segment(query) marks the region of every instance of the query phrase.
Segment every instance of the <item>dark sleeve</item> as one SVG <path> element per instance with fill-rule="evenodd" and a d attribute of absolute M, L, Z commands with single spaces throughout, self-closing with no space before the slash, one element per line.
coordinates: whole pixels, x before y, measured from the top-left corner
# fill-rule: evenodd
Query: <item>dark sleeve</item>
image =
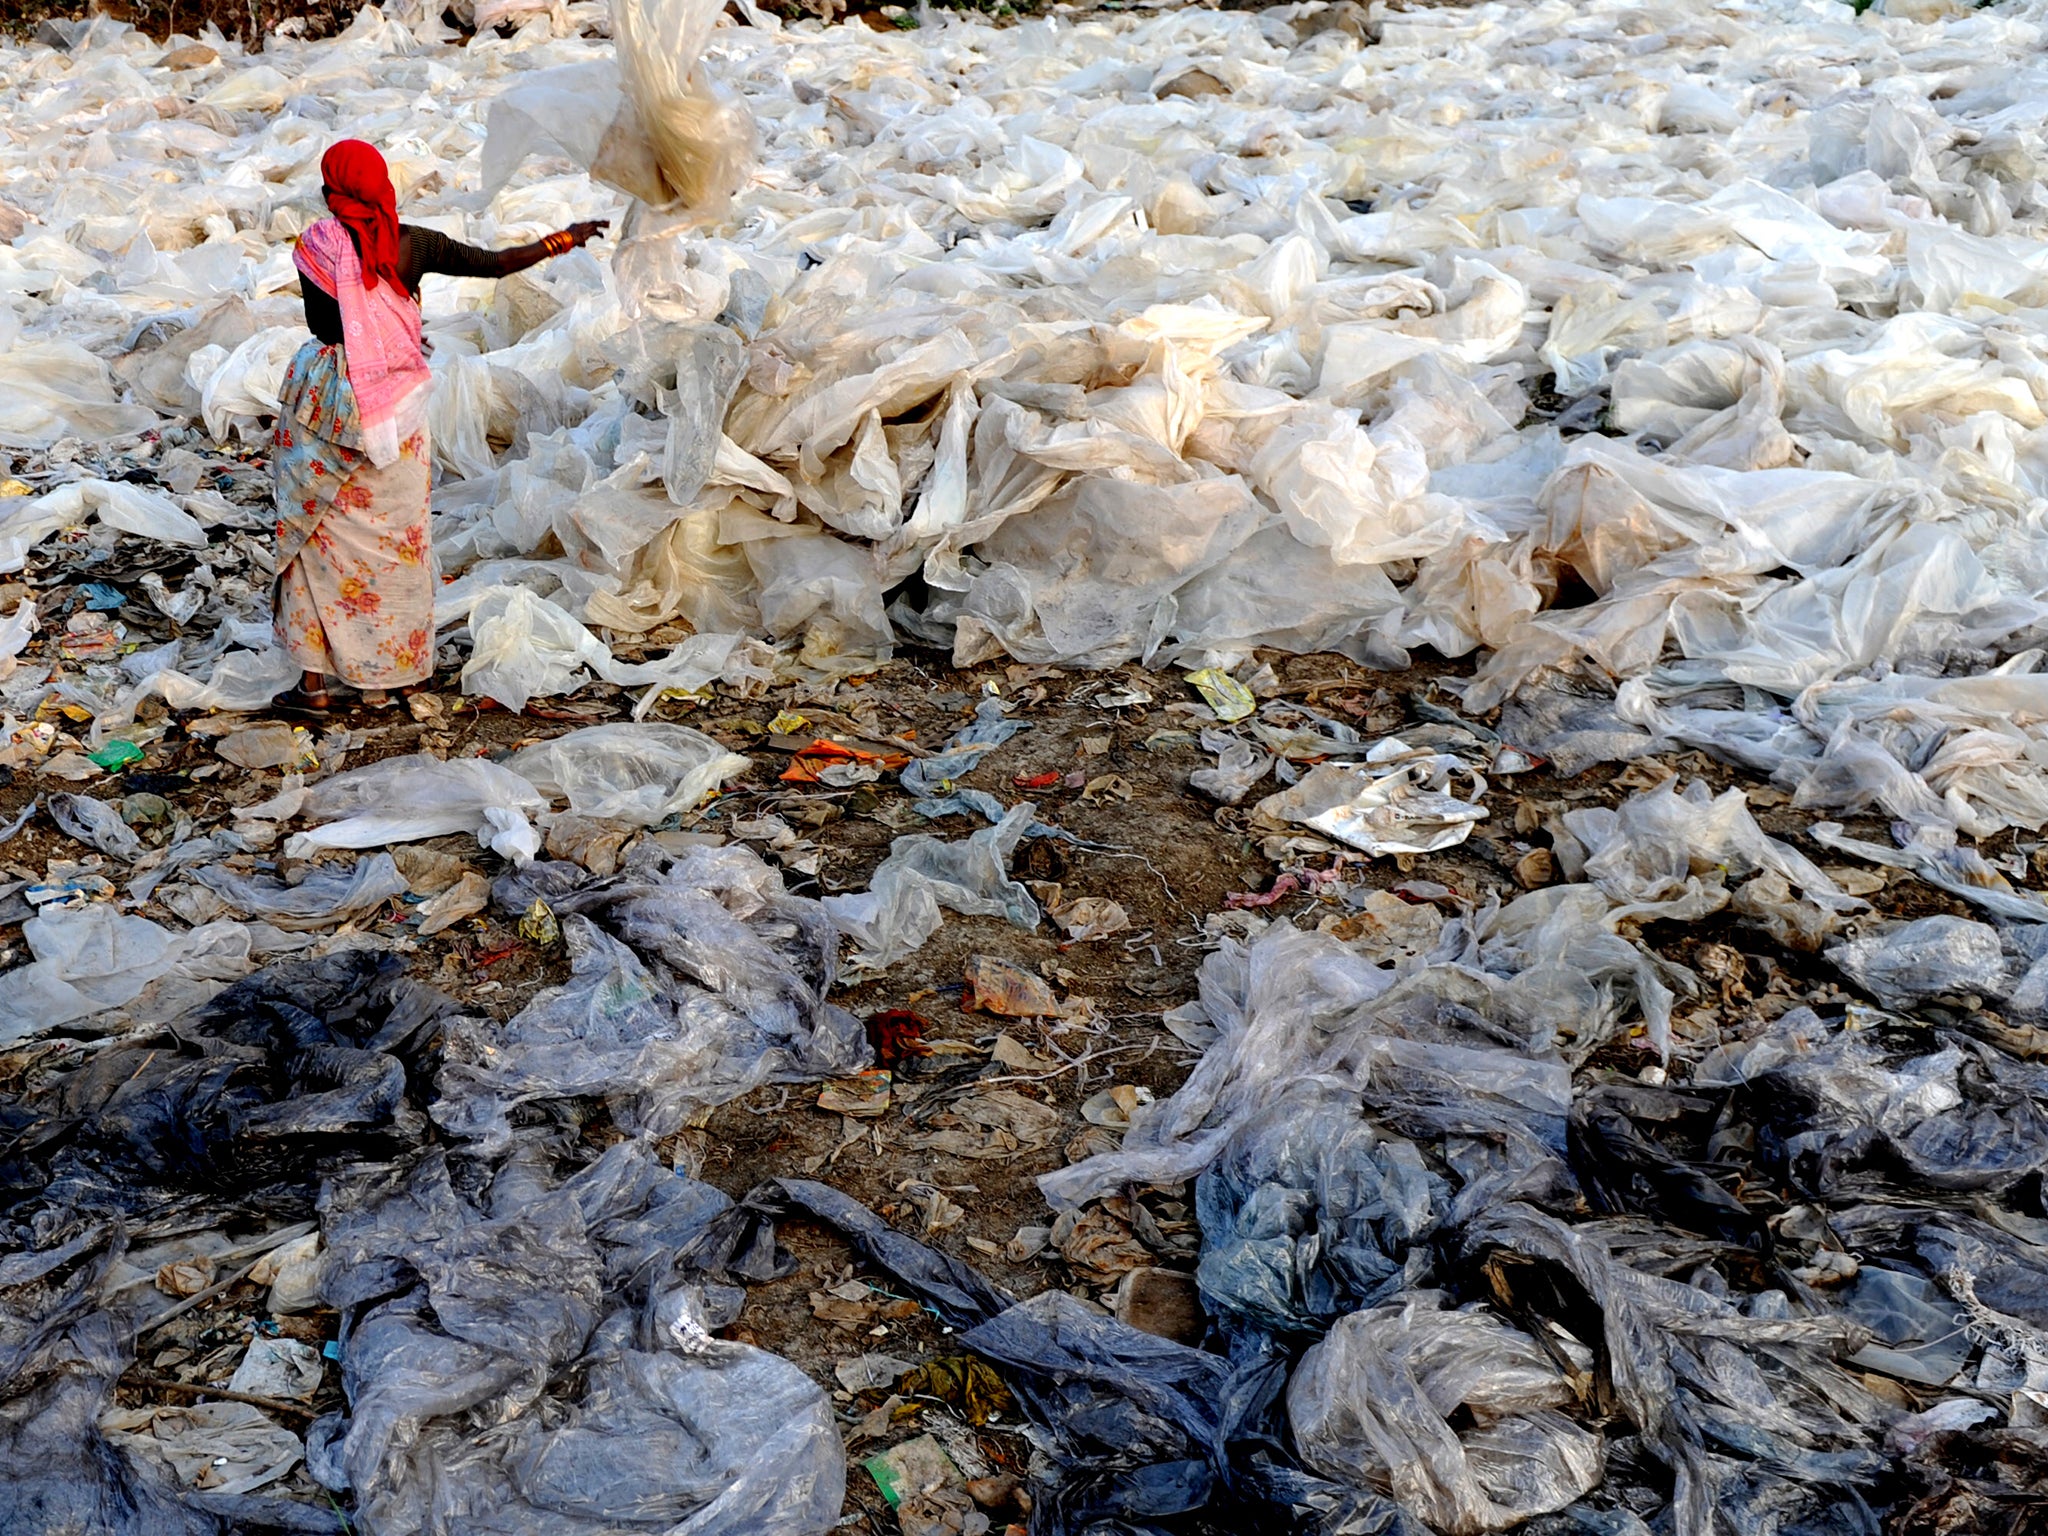
<path fill-rule="evenodd" d="M 307 327 L 318 340 L 329 345 L 339 345 L 342 340 L 342 325 L 338 302 L 310 279 L 300 273 L 300 279 Z"/>
<path fill-rule="evenodd" d="M 420 278 L 430 273 L 455 277 L 500 278 L 537 264 L 549 254 L 541 242 L 495 251 L 487 250 L 460 242 L 437 232 L 414 226 L 402 227 L 407 240 L 406 277 L 416 292 Z"/>

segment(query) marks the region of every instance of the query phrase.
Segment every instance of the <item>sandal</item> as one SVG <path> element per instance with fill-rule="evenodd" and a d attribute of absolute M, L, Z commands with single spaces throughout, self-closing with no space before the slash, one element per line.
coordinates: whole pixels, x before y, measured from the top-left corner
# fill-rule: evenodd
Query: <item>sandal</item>
<path fill-rule="evenodd" d="M 391 692 L 384 690 L 371 690 L 362 692 L 359 696 L 359 701 L 363 706 L 373 710 L 387 710 L 394 707 L 395 699 Z"/>
<path fill-rule="evenodd" d="M 269 709 L 281 713 L 320 717 L 328 716 L 334 708 L 333 697 L 325 690 L 309 690 L 296 685 L 273 699 Z"/>

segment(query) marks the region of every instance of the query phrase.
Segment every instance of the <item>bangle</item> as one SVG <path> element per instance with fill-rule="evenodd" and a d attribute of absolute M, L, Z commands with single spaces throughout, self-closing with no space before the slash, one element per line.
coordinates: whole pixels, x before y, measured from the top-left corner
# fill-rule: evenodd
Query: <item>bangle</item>
<path fill-rule="evenodd" d="M 544 248 L 551 257 L 566 253 L 574 248 L 574 237 L 565 230 L 548 235 L 542 242 Z"/>

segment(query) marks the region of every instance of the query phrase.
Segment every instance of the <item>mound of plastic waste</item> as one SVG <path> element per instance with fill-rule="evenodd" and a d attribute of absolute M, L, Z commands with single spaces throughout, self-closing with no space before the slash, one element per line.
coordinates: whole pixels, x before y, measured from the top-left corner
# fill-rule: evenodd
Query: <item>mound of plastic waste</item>
<path fill-rule="evenodd" d="M 596 675 L 656 692 L 760 672 L 765 641 L 810 670 L 857 669 L 908 636 L 970 660 L 1236 662 L 1260 644 L 1396 664 L 1416 649 L 1488 655 L 1467 701 L 1482 712 L 1575 671 L 1612 699 L 1604 729 L 1539 712 L 1518 725 L 1520 748 L 1590 762 L 1648 740 L 1692 744 L 1773 777 L 1802 804 L 1981 836 L 2048 819 L 2038 759 L 2036 437 L 2048 419 L 2031 350 L 2040 270 L 2035 147 L 2004 64 L 2036 24 L 2015 10 L 1884 19 L 1813 5 L 1418 10 L 1351 25 L 1330 7 L 1036 19 L 1006 30 L 944 13 L 901 35 L 725 15 L 709 0 L 509 11 L 459 49 L 440 20 L 367 10 L 335 40 L 169 49 L 108 20 L 0 52 L 22 121 L 53 126 L 8 148 L 4 442 L 36 470 L 0 521 L 0 551 L 101 531 L 217 548 L 240 504 L 172 465 L 200 439 L 261 443 L 296 316 L 289 241 L 319 214 L 317 158 L 328 139 L 360 131 L 389 149 L 408 215 L 489 243 L 625 208 L 609 259 L 585 251 L 504 283 L 430 282 L 437 547 L 467 686 L 517 705 Z M 62 683 L 109 727 L 152 692 L 183 708 L 261 701 L 289 681 L 261 640 L 257 590 L 190 592 L 220 631 Z M 603 639 L 659 632 L 666 654 L 620 660 Z M 51 680 L 32 667 L 3 686 L 17 716 Z M 1874 94 L 1838 87 L 1827 59 L 1888 83 Z"/>
<path fill-rule="evenodd" d="M 830 1226 L 1002 1374 L 1030 1431 L 1032 1530 L 1869 1535 L 2038 1526 L 2048 1505 L 2047 905 L 2024 886 L 2048 812 L 2048 326 L 2039 6 L 1674 0 L 1393 10 L 1349 4 L 787 26 L 745 0 L 481 1 L 472 37 L 398 3 L 323 41 L 156 40 L 103 16 L 0 42 L 0 577 L 0 758 L 66 785 L 124 768 L 181 713 L 261 711 L 296 677 L 271 638 L 264 445 L 301 320 L 291 242 L 320 215 L 320 153 L 351 134 L 386 150 L 407 217 L 491 245 L 606 216 L 616 238 L 500 283 L 429 282 L 439 663 L 515 711 L 600 681 L 635 693 L 634 714 L 490 758 L 427 748 L 349 766 L 360 739 L 266 722 L 219 736 L 221 762 L 286 778 L 218 829 L 48 784 L 29 807 L 97 861 L 5 889 L 26 953 L 0 980 L 0 1529 L 31 1531 L 823 1532 L 842 1519 L 846 1456 L 832 1398 L 789 1360 L 714 1335 L 789 1264 L 775 1222 Z M 863 673 L 910 641 L 974 666 L 1182 665 L 1204 700 L 1195 788 L 1250 836 L 1405 867 L 1478 841 L 1490 782 L 1698 748 L 1805 814 L 1876 820 L 1890 843 L 1817 822 L 1813 842 L 1970 904 L 1873 921 L 1842 880 L 1699 781 L 1543 812 L 1547 861 L 1508 898 L 1374 890 L 1399 945 L 1253 920 L 1218 941 L 1175 1025 L 1204 1043 L 1190 1076 L 1040 1180 L 1057 1214 L 1192 1184 L 1201 1342 L 1158 1338 L 1057 1287 L 1021 1299 L 828 1185 L 785 1177 L 734 1200 L 657 1157 L 656 1143 L 760 1084 L 846 1076 L 870 1060 L 860 1025 L 831 999 L 843 958 L 879 971 L 925 944 L 951 910 L 1036 928 L 1041 900 L 1012 867 L 1036 810 L 956 782 L 1021 726 L 998 704 L 898 778 L 920 814 L 981 816 L 967 837 L 901 831 L 867 889 L 800 896 L 753 852 L 657 841 L 746 764 L 706 734 L 646 718 L 664 698 Z M 190 1409 L 117 1404 L 154 1330 L 213 1289 L 274 1260 L 273 1306 L 331 1310 L 342 1406 L 315 1418 L 266 1389 Z M 417 982 L 356 926 L 410 897 L 436 926 L 494 908 L 565 944 L 570 974 L 501 1021 L 472 1017 Z M 1261 646 L 1395 669 L 1418 655 L 1478 658 L 1459 701 L 1385 731 L 1252 688 Z M 1644 937 L 1720 918 L 1834 979 L 1828 996 L 1714 1014 L 1702 952 Z M 130 1273 L 137 1244 L 228 1231 L 214 1254 Z M 818 781 L 851 791 L 881 772 L 851 753 Z M 301 1462 L 327 1504 L 263 1492 Z M 260 1366 L 323 1368 L 267 1334 Z M 472 838 L 482 869 L 414 844 Z"/>

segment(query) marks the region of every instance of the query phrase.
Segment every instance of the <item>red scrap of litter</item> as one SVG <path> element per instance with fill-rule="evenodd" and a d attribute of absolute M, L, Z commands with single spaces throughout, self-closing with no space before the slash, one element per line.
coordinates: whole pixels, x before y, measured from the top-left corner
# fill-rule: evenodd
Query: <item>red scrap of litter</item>
<path fill-rule="evenodd" d="M 513 944 L 499 949 L 478 954 L 473 958 L 473 963 L 479 966 L 488 967 L 518 952 L 520 946 Z"/>
<path fill-rule="evenodd" d="M 892 1009 L 876 1013 L 863 1021 L 866 1032 L 881 1067 L 893 1068 L 906 1058 L 928 1056 L 932 1050 L 921 1038 L 931 1022 L 919 1014 L 907 1009 Z"/>
<path fill-rule="evenodd" d="M 1028 776 L 1020 775 L 1013 778 L 1013 784 L 1019 787 L 1034 789 L 1040 789 L 1055 786 L 1061 782 L 1063 775 L 1060 771 L 1055 770 Z"/>
<path fill-rule="evenodd" d="M 1302 883 L 1298 876 L 1291 873 L 1284 873 L 1277 878 L 1270 890 L 1262 894 L 1246 893 L 1229 893 L 1225 899 L 1225 909 L 1263 908 L 1271 907 L 1286 897 L 1302 890 Z"/>

